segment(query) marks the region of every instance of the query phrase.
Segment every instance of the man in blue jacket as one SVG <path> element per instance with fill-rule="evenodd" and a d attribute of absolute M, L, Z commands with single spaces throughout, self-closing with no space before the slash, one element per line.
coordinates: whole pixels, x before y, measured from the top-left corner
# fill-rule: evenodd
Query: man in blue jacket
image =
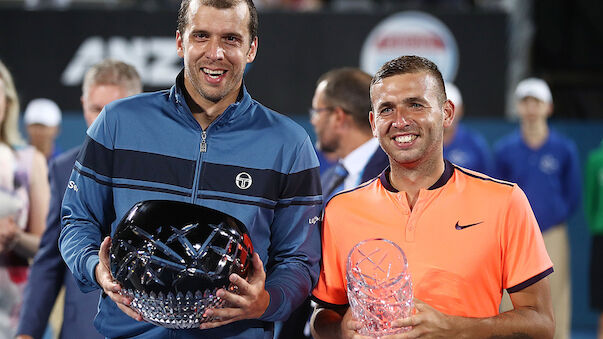
<path fill-rule="evenodd" d="M 30 277 L 26 286 L 23 305 L 20 315 L 17 339 L 42 338 L 48 322 L 48 318 L 61 287 L 65 285 L 65 298 L 62 327 L 59 338 L 64 339 L 103 338 L 92 325 L 100 296 L 98 292 L 84 294 L 79 289 L 73 277 L 61 257 L 58 246 L 58 241 L 61 228 L 60 213 L 64 193 L 80 147 L 78 146 L 60 155 L 49 163 L 49 175 L 51 191 L 51 200 L 46 229 L 42 237 L 39 250 L 30 269 Z M 105 60 L 94 65 L 87 71 L 83 82 L 81 100 L 86 124 L 90 126 L 105 105 L 115 100 L 140 93 L 142 89 L 141 79 L 134 67 L 123 62 L 112 60 Z"/>
<path fill-rule="evenodd" d="M 571 324 L 571 290 L 570 253 L 567 221 L 580 206 L 582 193 L 582 173 L 580 167 L 579 155 L 575 142 L 549 127 L 548 119 L 553 113 L 553 100 L 551 92 L 546 82 L 538 78 L 526 78 L 518 84 L 515 91 L 516 105 L 520 124 L 518 129 L 500 139 L 495 145 L 495 159 L 498 178 L 517 183 L 526 194 L 542 232 L 547 251 L 555 267 L 555 272 L 550 278 L 551 293 L 555 318 L 555 339 L 563 339 L 570 338 Z M 507 299 L 503 298 L 503 311 L 509 307 Z"/>
<path fill-rule="evenodd" d="M 307 296 L 318 279 L 320 252 L 319 220 L 322 202 L 318 163 L 311 141 L 303 129 L 288 118 L 266 108 L 251 98 L 242 82 L 245 66 L 255 59 L 258 45 L 257 30 L 257 13 L 251 0 L 184 0 L 179 11 L 176 38 L 177 54 L 184 59 L 184 67 L 172 89 L 119 100 L 106 106 L 87 132 L 87 138 L 74 168 L 62 207 L 63 227 L 59 242 L 62 255 L 83 291 L 104 289 L 94 326 L 107 337 L 182 338 L 265 338 L 273 336 L 273 321 L 285 319 Z M 243 222 L 249 231 L 255 252 L 252 271 L 246 280 L 234 274 L 229 280 L 238 287 L 239 295 L 220 289 L 216 295 L 230 304 L 229 308 L 207 310 L 205 315 L 216 320 L 202 324 L 201 329 L 172 330 L 141 321 L 141 316 L 128 307 L 131 300 L 119 294 L 121 286 L 113 280 L 109 268 L 110 236 L 125 213 L 137 202 L 156 199 L 188 202 L 222 211 Z"/>

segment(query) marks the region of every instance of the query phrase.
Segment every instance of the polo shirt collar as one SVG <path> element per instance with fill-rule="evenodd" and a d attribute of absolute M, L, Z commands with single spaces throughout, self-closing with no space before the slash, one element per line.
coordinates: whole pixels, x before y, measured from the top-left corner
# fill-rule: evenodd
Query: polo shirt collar
<path fill-rule="evenodd" d="M 444 160 L 445 164 L 445 168 L 444 171 L 440 177 L 433 185 L 428 188 L 428 190 L 433 190 L 444 186 L 452 176 L 454 172 L 454 167 L 448 160 Z M 394 193 L 398 193 L 399 191 L 391 185 L 389 179 L 390 169 L 389 165 L 379 176 L 380 181 L 383 187 L 387 190 Z"/>

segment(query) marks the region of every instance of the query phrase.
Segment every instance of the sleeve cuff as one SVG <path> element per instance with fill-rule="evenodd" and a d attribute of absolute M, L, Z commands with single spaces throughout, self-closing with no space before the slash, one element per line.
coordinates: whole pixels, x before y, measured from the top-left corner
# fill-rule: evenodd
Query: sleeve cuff
<path fill-rule="evenodd" d="M 270 296 L 270 301 L 268 307 L 259 319 L 266 321 L 276 321 L 280 319 L 274 319 L 275 315 L 280 307 L 283 303 L 284 297 L 283 291 L 279 288 L 274 286 L 265 286 L 266 290 Z"/>
<path fill-rule="evenodd" d="M 93 254 L 88 257 L 86 261 L 86 271 L 88 276 L 86 279 L 89 281 L 90 285 L 94 285 L 100 288 L 100 286 L 96 280 L 95 271 L 96 265 L 100 262 L 98 254 Z"/>
<path fill-rule="evenodd" d="M 519 284 L 509 288 L 507 290 L 508 293 L 514 293 L 519 291 L 534 284 L 552 273 L 554 272 L 553 267 L 551 267 L 539 274 Z"/>

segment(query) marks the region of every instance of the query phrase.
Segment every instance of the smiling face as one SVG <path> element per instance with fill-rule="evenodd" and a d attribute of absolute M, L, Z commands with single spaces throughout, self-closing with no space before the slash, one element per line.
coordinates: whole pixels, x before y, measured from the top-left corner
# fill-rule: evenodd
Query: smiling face
<path fill-rule="evenodd" d="M 224 100 L 230 103 L 235 101 L 241 85 L 246 64 L 254 60 L 257 49 L 257 37 L 250 41 L 249 25 L 250 15 L 247 5 L 242 2 L 230 8 L 221 9 L 202 5 L 197 1 L 191 1 L 188 11 L 188 24 L 183 32 L 177 31 L 176 39 L 178 55 L 184 59 L 185 72 L 184 77 L 186 89 L 194 100 L 200 105 L 217 103 Z"/>
<path fill-rule="evenodd" d="M 388 155 L 392 166 L 396 163 L 400 165 L 409 165 L 413 166 L 424 161 L 441 161 L 442 155 L 442 149 L 443 129 L 452 123 L 454 116 L 454 109 L 448 100 L 441 104 L 441 90 L 433 76 L 425 72 L 417 72 L 394 75 L 383 79 L 374 84 L 371 89 L 371 95 L 373 107 L 369 117 L 373 133 L 379 140 L 381 146 Z"/>

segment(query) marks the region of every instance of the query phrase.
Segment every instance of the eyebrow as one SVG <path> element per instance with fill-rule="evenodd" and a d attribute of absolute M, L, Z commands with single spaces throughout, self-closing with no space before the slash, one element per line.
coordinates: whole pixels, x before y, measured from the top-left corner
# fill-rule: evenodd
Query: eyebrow
<path fill-rule="evenodd" d="M 235 32 L 230 32 L 228 33 L 224 33 L 223 36 L 233 36 L 241 38 L 245 35 L 243 35 L 242 34 Z"/>
<path fill-rule="evenodd" d="M 428 103 L 426 102 L 428 101 L 421 97 L 408 97 L 410 98 L 405 98 L 403 101 L 403 103 L 419 102 L 424 103 Z"/>
<path fill-rule="evenodd" d="M 428 103 L 428 101 L 421 97 L 410 97 L 402 99 L 402 103 L 406 104 L 414 102 L 427 103 Z M 383 102 L 378 105 L 378 108 L 395 106 L 397 104 L 389 100 Z"/>
<path fill-rule="evenodd" d="M 235 32 L 228 32 L 224 33 L 218 33 L 218 35 L 223 36 L 234 36 L 238 38 L 242 38 L 243 36 L 242 34 Z M 199 34 L 200 33 L 209 35 L 214 34 L 206 30 L 201 29 L 197 29 L 192 31 L 191 30 L 191 34 L 195 34 L 195 33 Z"/>

